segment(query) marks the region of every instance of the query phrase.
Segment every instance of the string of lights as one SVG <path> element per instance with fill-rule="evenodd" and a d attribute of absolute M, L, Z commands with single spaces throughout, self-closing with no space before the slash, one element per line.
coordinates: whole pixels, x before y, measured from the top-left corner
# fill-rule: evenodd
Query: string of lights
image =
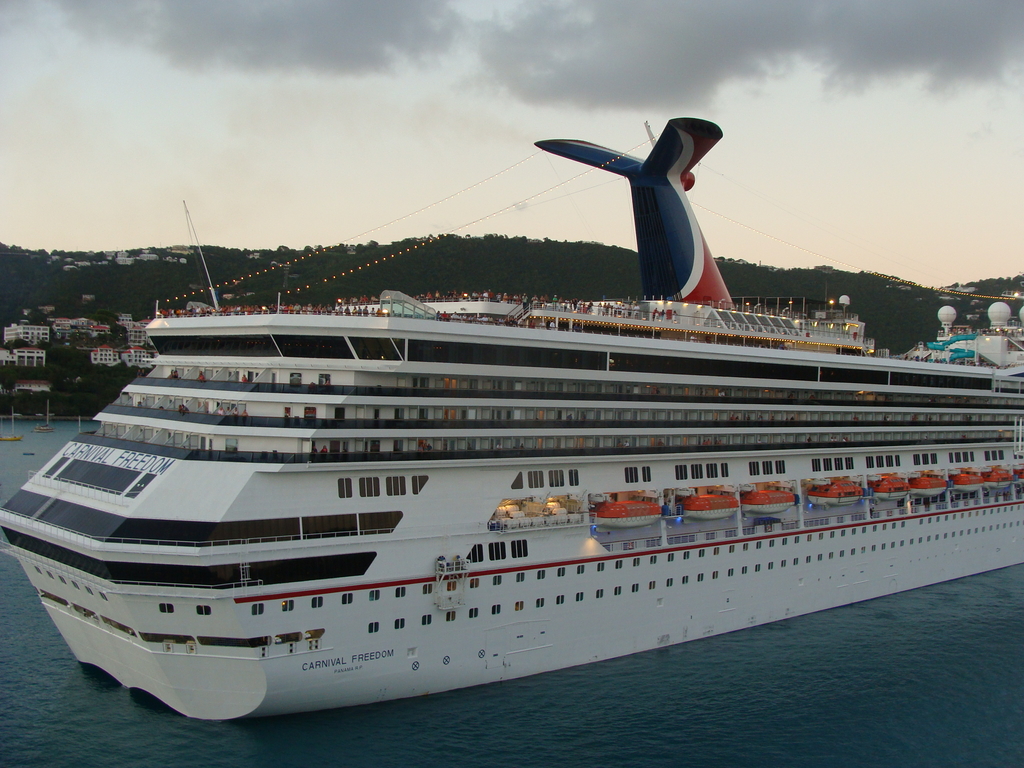
<path fill-rule="evenodd" d="M 611 158 L 601 165 L 581 172 L 540 192 L 517 201 L 498 210 L 438 235 L 434 235 L 424 238 L 415 244 L 365 263 L 303 286 L 283 291 L 282 295 L 297 294 L 309 289 L 315 285 L 322 285 L 411 252 L 480 223 L 509 212 L 591 173 L 595 170 L 626 156 L 644 144 L 643 142 Z M 236 285 L 245 280 L 303 261 L 307 258 L 325 253 L 339 247 L 333 246 L 312 250 L 294 259 L 253 272 L 245 276 L 215 284 L 214 288 Z M 443 200 L 425 207 L 421 211 L 427 210 L 466 191 L 495 178 L 526 162 L 536 156 L 538 152 L 499 172 Z M 204 293 L 206 289 L 198 289 L 164 300 L 168 302 L 184 300 Z M 400 218 L 378 229 L 409 217 L 416 213 Z M 376 230 L 375 228 L 355 237 L 360 237 Z"/>

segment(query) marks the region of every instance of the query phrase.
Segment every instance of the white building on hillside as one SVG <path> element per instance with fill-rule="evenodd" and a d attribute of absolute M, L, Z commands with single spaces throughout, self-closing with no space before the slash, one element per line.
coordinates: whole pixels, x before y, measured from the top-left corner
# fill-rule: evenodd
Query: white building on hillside
<path fill-rule="evenodd" d="M 91 351 L 90 356 L 91 363 L 95 365 L 106 365 L 111 366 L 116 365 L 121 362 L 119 355 L 113 348 L 107 345 L 103 345 Z"/>
<path fill-rule="evenodd" d="M 41 367 L 46 365 L 46 353 L 44 350 L 32 347 L 24 347 L 13 350 L 16 366 L 31 367 Z"/>
<path fill-rule="evenodd" d="M 45 343 L 50 341 L 50 326 L 40 325 L 12 324 L 4 329 L 3 338 L 5 343 L 12 341 L 19 340 L 27 341 L 31 344 Z"/>
<path fill-rule="evenodd" d="M 151 349 L 144 349 L 137 346 L 133 346 L 126 350 L 120 353 L 121 361 L 127 365 L 133 367 L 153 367 L 156 355 L 156 351 Z"/>

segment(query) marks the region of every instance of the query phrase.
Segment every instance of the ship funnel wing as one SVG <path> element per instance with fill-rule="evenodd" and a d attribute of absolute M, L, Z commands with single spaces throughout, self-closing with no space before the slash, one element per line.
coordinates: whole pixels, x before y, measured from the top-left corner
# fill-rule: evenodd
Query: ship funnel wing
<path fill-rule="evenodd" d="M 685 194 L 694 184 L 692 169 L 723 135 L 717 124 L 694 118 L 678 118 L 670 121 L 647 159 L 642 162 L 630 156 L 586 142 L 574 140 L 554 140 L 537 142 L 537 146 L 546 151 L 624 176 L 630 180 L 643 292 L 646 298 L 672 298 L 685 301 L 731 305 L 729 293 L 710 252 Z"/>

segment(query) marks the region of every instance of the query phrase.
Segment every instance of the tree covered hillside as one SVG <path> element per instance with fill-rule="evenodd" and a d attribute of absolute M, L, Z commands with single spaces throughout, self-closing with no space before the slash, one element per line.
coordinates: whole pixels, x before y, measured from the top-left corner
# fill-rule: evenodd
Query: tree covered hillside
<path fill-rule="evenodd" d="M 636 297 L 641 292 L 635 251 L 588 242 L 536 241 L 492 235 L 482 237 L 445 236 L 423 245 L 424 239 L 382 245 L 372 242 L 352 247 L 290 249 L 285 247 L 256 251 L 204 245 L 211 276 L 228 304 L 273 305 L 280 290 L 285 303 L 331 304 L 339 297 L 372 296 L 389 288 L 415 295 L 482 290 L 588 299 Z M 158 248 L 147 249 L 160 259 L 117 266 L 101 254 L 28 252 L 1 245 L 0 320 L 5 324 L 22 319 L 22 309 L 53 305 L 55 316 L 93 316 L 100 310 L 131 313 L 137 318 L 151 316 L 156 300 L 163 306 L 184 307 L 186 294 L 199 301 L 209 301 L 197 260 L 192 254 L 181 264 L 177 254 Z M 944 303 L 956 306 L 961 322 L 970 314 L 983 313 L 975 325 L 984 325 L 984 312 L 991 300 L 966 297 L 941 298 L 935 291 L 905 285 L 869 274 L 815 269 L 779 269 L 723 259 L 718 263 L 733 296 L 801 297 L 821 303 L 847 293 L 852 299 L 850 311 L 859 314 L 880 346 L 901 354 L 918 341 L 933 339 L 938 326 L 935 313 Z M 991 278 L 975 284 L 979 293 L 998 295 L 1005 290 L 1019 289 L 1019 278 Z"/>

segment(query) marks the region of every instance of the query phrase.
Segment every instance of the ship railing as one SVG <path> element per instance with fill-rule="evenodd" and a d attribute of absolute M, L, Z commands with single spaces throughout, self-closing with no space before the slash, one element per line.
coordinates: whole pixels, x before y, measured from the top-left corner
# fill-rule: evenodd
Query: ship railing
<path fill-rule="evenodd" d="M 120 492 L 78 481 L 65 478 L 48 477 L 30 470 L 28 474 L 28 481 L 44 487 L 60 491 L 68 490 L 67 486 L 72 486 L 72 492 L 80 496 L 121 506 L 128 506 L 132 500 L 124 498 Z"/>
<path fill-rule="evenodd" d="M 855 522 L 862 521 L 866 519 L 866 513 L 855 513 L 850 515 L 851 521 Z"/>
<path fill-rule="evenodd" d="M 696 541 L 697 536 L 694 532 L 689 534 L 681 534 L 667 537 L 667 543 L 670 545 L 674 545 L 686 543 L 691 543 Z"/>
<path fill-rule="evenodd" d="M 799 528 L 799 521 L 784 521 L 781 525 L 782 530 L 795 530 Z"/>
<path fill-rule="evenodd" d="M 469 561 L 458 556 L 453 560 L 449 560 L 440 558 L 435 561 L 435 574 L 439 576 L 447 575 L 464 574 L 469 572 Z"/>
<path fill-rule="evenodd" d="M 831 517 L 823 517 L 819 518 L 809 519 L 805 520 L 805 527 L 817 527 L 829 525 L 831 522 Z"/>
<path fill-rule="evenodd" d="M 735 538 L 738 536 L 738 532 L 734 529 L 727 529 L 725 532 L 725 538 Z"/>
<path fill-rule="evenodd" d="M 489 521 L 487 525 L 489 531 L 502 532 L 535 528 L 565 527 L 589 524 L 590 520 L 589 513 L 571 513 L 564 515 L 549 515 L 515 518 L 494 519 Z"/>

